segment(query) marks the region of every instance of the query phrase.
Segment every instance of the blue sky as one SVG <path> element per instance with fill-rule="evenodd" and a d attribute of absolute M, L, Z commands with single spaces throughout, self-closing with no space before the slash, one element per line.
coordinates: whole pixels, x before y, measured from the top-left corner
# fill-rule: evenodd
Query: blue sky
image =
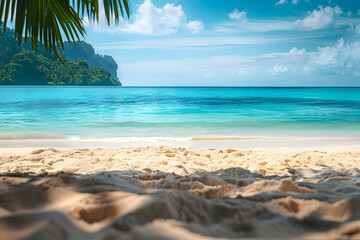
<path fill-rule="evenodd" d="M 87 22 L 87 35 L 85 40 L 93 45 L 97 53 L 111 55 L 119 65 L 118 75 L 124 86 L 275 86 L 360 86 L 360 1 L 356 0 L 191 0 L 130 0 L 132 12 L 130 20 L 126 20 L 117 25 L 106 26 L 103 14 L 97 24 Z"/>

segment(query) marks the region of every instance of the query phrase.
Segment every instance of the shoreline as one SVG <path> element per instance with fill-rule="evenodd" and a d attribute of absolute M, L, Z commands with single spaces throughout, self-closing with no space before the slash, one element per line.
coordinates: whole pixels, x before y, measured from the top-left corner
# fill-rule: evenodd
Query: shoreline
<path fill-rule="evenodd" d="M 352 147 L 360 147 L 360 137 L 348 136 L 335 137 L 331 136 L 296 136 L 288 137 L 266 136 L 197 136 L 188 138 L 154 137 L 132 137 L 110 138 L 101 138 L 97 139 L 93 138 L 83 139 L 79 138 L 57 139 L 0 139 L 0 149 L 13 148 L 64 148 L 68 149 L 73 148 L 95 148 L 99 147 L 104 148 L 133 147 L 160 146 L 203 148 L 230 148 L 247 149 L 252 148 L 256 149 L 267 148 L 295 148 Z"/>
<path fill-rule="evenodd" d="M 29 154 L 34 151 L 41 150 L 54 149 L 60 151 L 74 151 L 80 149 L 84 149 L 96 151 L 97 150 L 106 150 L 113 151 L 121 149 L 135 149 L 160 148 L 189 149 L 193 149 L 202 151 L 206 151 L 211 149 L 216 150 L 222 150 L 233 149 L 239 151 L 255 151 L 259 152 L 263 151 L 268 153 L 270 152 L 277 153 L 293 153 L 295 154 L 301 152 L 318 152 L 337 153 L 341 152 L 348 153 L 348 152 L 355 153 L 360 152 L 360 144 L 358 145 L 344 145 L 324 146 L 318 147 L 314 146 L 310 146 L 306 147 L 302 146 L 291 147 L 287 146 L 277 147 L 279 146 L 267 147 L 262 146 L 256 147 L 233 148 L 229 147 L 185 147 L 181 146 L 161 145 L 126 146 L 112 147 L 103 147 L 99 146 L 91 147 L 65 147 L 47 146 L 43 147 L 31 146 L 21 147 L 23 146 L 7 147 L 0 147 L 0 156 L 3 154 Z"/>

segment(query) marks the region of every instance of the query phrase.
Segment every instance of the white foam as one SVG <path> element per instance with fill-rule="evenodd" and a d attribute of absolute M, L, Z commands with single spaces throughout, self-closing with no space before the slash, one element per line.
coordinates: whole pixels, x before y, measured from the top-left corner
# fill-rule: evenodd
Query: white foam
<path fill-rule="evenodd" d="M 175 138 L 173 137 L 122 137 L 102 138 L 93 138 L 76 136 L 72 136 L 68 138 L 70 139 L 69 140 L 77 142 L 117 142 L 121 143 L 132 142 L 185 142 L 190 141 L 193 139 L 190 137 Z"/>

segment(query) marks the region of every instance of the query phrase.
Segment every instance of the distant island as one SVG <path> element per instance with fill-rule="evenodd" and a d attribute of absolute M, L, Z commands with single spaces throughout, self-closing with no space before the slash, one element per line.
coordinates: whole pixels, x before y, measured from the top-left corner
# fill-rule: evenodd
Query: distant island
<path fill-rule="evenodd" d="M 0 85 L 67 85 L 90 86 L 122 86 L 117 77 L 117 70 L 118 66 L 112 57 L 95 54 L 94 48 L 89 44 L 83 41 L 75 43 L 69 42 L 64 43 L 65 50 L 61 53 L 65 63 L 63 65 L 53 53 L 46 51 L 43 45 L 39 42 L 37 51 L 31 50 L 31 45 L 23 43 L 19 48 L 17 41 L 14 36 L 14 31 L 8 28 L 4 37 L 0 36 Z M 0 25 L 0 32 L 3 33 L 3 27 Z"/>

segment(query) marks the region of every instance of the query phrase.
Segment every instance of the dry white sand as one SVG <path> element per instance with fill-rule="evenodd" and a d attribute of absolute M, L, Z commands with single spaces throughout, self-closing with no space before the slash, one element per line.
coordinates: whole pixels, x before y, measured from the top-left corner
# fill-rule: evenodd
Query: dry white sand
<path fill-rule="evenodd" d="M 290 238 L 313 239 L 360 239 L 360 147 L 351 147 L 304 149 L 266 149 L 248 150 L 226 149 L 203 149 L 164 147 L 141 147 L 110 149 L 0 149 L 0 239 L 201 239 L 224 238 Z"/>

